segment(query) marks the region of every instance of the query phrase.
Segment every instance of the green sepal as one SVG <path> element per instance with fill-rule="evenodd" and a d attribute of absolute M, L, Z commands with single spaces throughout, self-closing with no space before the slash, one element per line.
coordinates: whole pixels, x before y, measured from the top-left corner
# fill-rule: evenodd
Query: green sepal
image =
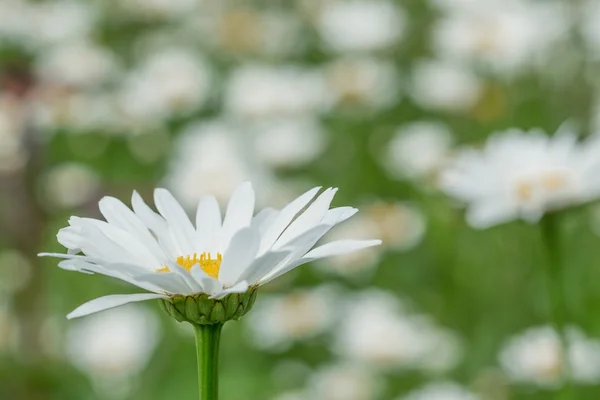
<path fill-rule="evenodd" d="M 197 325 L 210 325 L 238 319 L 245 315 L 252 307 L 256 299 L 257 292 L 256 288 L 250 288 L 247 292 L 238 294 L 236 293 L 230 294 L 221 299 L 210 299 L 208 294 L 200 294 L 188 296 L 175 296 L 165 299 L 160 299 L 161 307 L 166 313 L 180 322 L 188 322 Z"/>

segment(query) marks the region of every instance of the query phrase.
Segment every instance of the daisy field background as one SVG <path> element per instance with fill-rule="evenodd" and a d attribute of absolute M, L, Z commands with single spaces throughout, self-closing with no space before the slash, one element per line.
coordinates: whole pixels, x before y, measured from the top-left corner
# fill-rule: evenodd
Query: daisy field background
<path fill-rule="evenodd" d="M 257 191 L 257 207 L 281 207 L 313 186 L 340 187 L 333 206 L 355 205 L 361 212 L 330 232 L 327 238 L 383 239 L 382 246 L 304 266 L 262 287 L 255 307 L 246 317 L 224 328 L 221 361 L 221 397 L 233 400 L 431 400 L 597 398 L 600 394 L 600 208 L 593 202 L 566 210 L 561 217 L 567 319 L 566 352 L 548 318 L 547 285 L 539 271 L 545 260 L 538 224 L 512 220 L 485 230 L 474 229 L 495 223 L 470 224 L 458 202 L 444 195 L 443 175 L 465 146 L 484 150 L 487 137 L 513 129 L 541 129 L 549 135 L 567 127 L 589 145 L 591 159 L 600 127 L 600 5 L 596 0 L 305 0 L 291 1 L 127 0 L 0 0 L 0 398 L 12 400 L 79 400 L 194 399 L 197 393 L 192 328 L 172 321 L 153 303 L 134 304 L 69 322 L 64 316 L 81 303 L 111 293 L 133 293 L 136 289 L 114 280 L 57 269 L 55 260 L 34 257 L 40 251 L 64 252 L 55 235 L 72 215 L 100 218 L 97 201 L 108 194 L 128 203 L 134 188 L 149 202 L 155 187 L 166 187 L 192 215 L 202 194 L 214 194 L 223 208 L 238 183 L 251 180 Z M 566 365 L 571 376 L 567 385 L 560 377 Z"/>

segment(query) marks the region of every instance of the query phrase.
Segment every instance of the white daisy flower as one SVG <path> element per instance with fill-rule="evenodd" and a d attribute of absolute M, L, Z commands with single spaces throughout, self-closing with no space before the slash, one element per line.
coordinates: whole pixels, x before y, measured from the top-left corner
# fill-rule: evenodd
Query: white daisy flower
<path fill-rule="evenodd" d="M 600 141 L 594 139 L 583 143 L 577 141 L 576 135 L 562 128 L 552 137 L 546 136 L 543 131 L 536 129 L 526 132 L 516 129 L 511 129 L 503 133 L 493 135 L 481 150 L 470 149 L 463 151 L 444 173 L 442 179 L 442 186 L 448 194 L 468 204 L 467 220 L 473 227 L 484 228 L 520 218 L 530 222 L 537 222 L 547 212 L 587 202 L 600 196 Z"/>
<path fill-rule="evenodd" d="M 245 182 L 240 185 L 232 195 L 223 222 L 216 198 L 209 196 L 202 198 L 198 204 L 195 227 L 174 197 L 165 189 L 155 189 L 154 200 L 160 214 L 154 212 L 135 191 L 132 198 L 133 211 L 116 198 L 106 197 L 99 202 L 100 211 L 107 221 L 86 218 L 72 217 L 68 227 L 61 229 L 57 235 L 59 242 L 68 249 L 67 254 L 55 253 L 41 253 L 40 255 L 64 258 L 58 265 L 65 269 L 88 273 L 97 273 L 123 280 L 152 293 L 105 296 L 86 303 L 69 314 L 67 318 L 75 318 L 134 302 L 155 299 L 169 299 L 163 303 L 170 314 L 179 320 L 203 324 L 237 318 L 246 313 L 258 287 L 307 262 L 380 244 L 381 240 L 344 240 L 332 242 L 310 250 L 332 227 L 354 215 L 358 210 L 351 207 L 329 208 L 337 188 L 328 188 L 315 199 L 319 187 L 310 190 L 280 210 L 266 208 L 253 217 L 255 197 L 251 183 Z M 185 301 L 198 301 L 198 307 L 190 305 L 196 313 L 186 313 Z M 237 293 L 245 296 L 226 296 Z M 210 309 L 203 311 L 206 304 Z"/>
<path fill-rule="evenodd" d="M 428 384 L 421 388 L 413 391 L 407 395 L 398 399 L 409 400 L 477 400 L 478 397 L 457 383 L 447 381 L 449 382 L 436 382 Z"/>

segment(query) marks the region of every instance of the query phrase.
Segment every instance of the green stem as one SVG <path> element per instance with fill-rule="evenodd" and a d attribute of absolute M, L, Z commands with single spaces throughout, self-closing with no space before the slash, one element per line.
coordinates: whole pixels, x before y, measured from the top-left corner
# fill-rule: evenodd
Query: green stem
<path fill-rule="evenodd" d="M 560 240 L 560 236 L 559 215 L 555 213 L 553 214 L 548 214 L 542 218 L 541 224 L 543 239 L 546 255 L 546 272 L 548 283 L 549 297 L 551 308 L 551 316 L 558 333 L 563 334 L 565 326 L 566 305 L 564 289 L 564 279 L 562 265 L 562 252 Z"/>
<path fill-rule="evenodd" d="M 560 232 L 560 215 L 556 213 L 545 214 L 541 222 L 542 237 L 546 255 L 546 268 L 545 273 L 548 284 L 548 294 L 551 310 L 551 317 L 554 328 L 559 336 L 563 350 L 563 376 L 566 380 L 566 384 L 561 398 L 569 399 L 571 390 L 570 383 L 568 360 L 566 360 L 568 349 L 568 344 L 565 331 L 566 323 L 567 303 L 564 283 L 565 283 Z"/>
<path fill-rule="evenodd" d="M 220 335 L 223 324 L 221 323 L 206 325 L 194 325 L 197 355 L 198 371 L 199 400 L 218 400 L 218 362 Z"/>

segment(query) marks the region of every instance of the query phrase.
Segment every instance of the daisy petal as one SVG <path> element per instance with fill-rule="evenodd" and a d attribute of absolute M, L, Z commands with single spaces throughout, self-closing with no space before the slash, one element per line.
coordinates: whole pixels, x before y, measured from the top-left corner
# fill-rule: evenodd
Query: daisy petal
<path fill-rule="evenodd" d="M 204 196 L 199 202 L 196 215 L 196 229 L 198 236 L 198 244 L 200 248 L 199 253 L 205 252 L 210 253 L 216 253 L 216 240 L 219 236 L 221 227 L 221 213 L 219 205 L 215 197 L 213 196 Z"/>
<path fill-rule="evenodd" d="M 230 240 L 240 229 L 250 226 L 254 210 L 255 196 L 252 186 L 248 181 L 240 184 L 233 194 L 229 202 L 223 224 L 221 242 L 219 248 L 221 252 L 228 248 Z"/>
<path fill-rule="evenodd" d="M 330 242 L 314 249 L 305 255 L 304 258 L 315 260 L 321 258 L 344 254 L 370 247 L 379 245 L 383 242 L 380 240 L 339 240 L 341 241 Z"/>
<path fill-rule="evenodd" d="M 282 209 L 277 218 L 263 236 L 259 253 L 260 256 L 271 247 L 294 218 L 315 196 L 322 187 L 315 187 L 297 198 Z"/>
<path fill-rule="evenodd" d="M 292 253 L 291 251 L 281 251 L 277 252 L 268 252 L 255 260 L 242 274 L 237 280 L 244 280 L 248 282 L 252 285 L 276 268 L 281 264 L 285 263 L 290 257 Z"/>
<path fill-rule="evenodd" d="M 303 233 L 316 226 L 320 223 L 326 214 L 338 188 L 329 188 L 322 193 L 302 214 L 297 217 L 281 235 L 281 236 L 274 245 L 274 248 L 277 249 L 282 247 L 293 239 L 299 236 Z"/>
<path fill-rule="evenodd" d="M 225 252 L 219 272 L 219 281 L 226 286 L 231 286 L 235 284 L 242 273 L 254 260 L 258 251 L 260 243 L 260 238 L 253 228 L 244 228 L 235 234 L 231 241 L 229 246 Z"/>
<path fill-rule="evenodd" d="M 129 303 L 162 298 L 168 298 L 168 296 L 151 293 L 145 293 L 141 294 L 112 295 L 101 297 L 88 302 L 76 308 L 74 311 L 67 315 L 68 319 L 76 318 L 102 311 L 124 305 Z"/>
<path fill-rule="evenodd" d="M 358 208 L 348 207 L 339 207 L 328 210 L 323 218 L 322 223 L 327 224 L 333 226 L 345 221 L 354 215 L 358 212 Z"/>
<path fill-rule="evenodd" d="M 219 299 L 233 293 L 242 293 L 246 292 L 249 288 L 249 284 L 245 281 L 241 281 L 235 285 L 219 293 L 212 296 L 210 297 L 214 299 Z"/>
<path fill-rule="evenodd" d="M 172 233 L 179 248 L 181 255 L 188 255 L 193 254 L 196 250 L 194 244 L 196 241 L 196 232 L 189 218 L 181 206 L 168 190 L 161 188 L 157 188 L 154 193 L 155 204 L 158 210 L 168 223 L 169 229 Z"/>
<path fill-rule="evenodd" d="M 203 287 L 205 293 L 210 294 L 215 294 L 221 292 L 223 289 L 223 285 L 217 280 L 209 276 L 202 270 L 198 264 L 191 268 L 191 273 L 195 280 L 200 283 Z"/>

